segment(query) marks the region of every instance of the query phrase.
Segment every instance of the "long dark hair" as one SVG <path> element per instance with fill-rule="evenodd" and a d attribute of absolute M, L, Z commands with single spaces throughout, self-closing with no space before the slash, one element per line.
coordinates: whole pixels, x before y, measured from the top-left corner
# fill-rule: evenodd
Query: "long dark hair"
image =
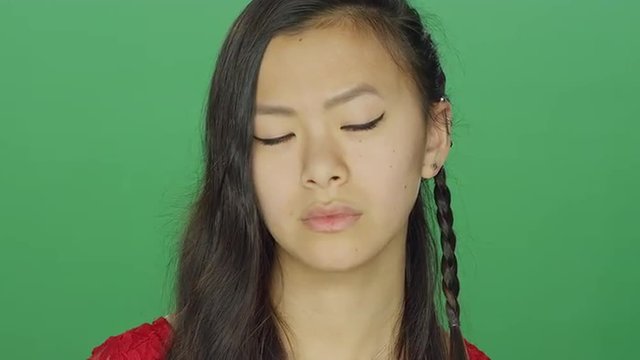
<path fill-rule="evenodd" d="M 374 34 L 389 51 L 398 65 L 411 74 L 423 100 L 423 111 L 429 115 L 434 103 L 445 97 L 445 76 L 441 68 L 436 47 L 418 12 L 404 0 L 255 0 L 250 2 L 233 24 L 222 46 L 211 82 L 206 112 L 204 147 L 205 166 L 200 188 L 191 209 L 180 247 L 176 288 L 176 312 L 169 360 L 224 359 L 234 360 L 261 359 L 283 360 L 287 357 L 283 341 L 279 336 L 278 325 L 282 323 L 271 302 L 269 284 L 274 262 L 275 244 L 259 212 L 252 178 L 251 161 L 256 84 L 262 57 L 269 42 L 274 36 L 347 23 Z M 419 194 L 410 214 L 406 245 L 405 300 L 395 349 L 397 357 L 408 360 L 466 359 L 465 343 L 460 330 L 458 295 L 459 289 L 455 251 L 456 239 L 445 171 L 443 165 L 433 180 L 433 202 L 427 178 L 422 180 Z M 437 267 L 437 248 L 430 227 L 432 211 L 439 225 L 442 250 L 441 267 Z M 442 330 L 440 289 L 444 292 L 449 329 L 448 335 Z M 437 278 L 439 269 L 442 274 L 441 289 Z M 425 116 L 432 126 L 436 117 Z"/>

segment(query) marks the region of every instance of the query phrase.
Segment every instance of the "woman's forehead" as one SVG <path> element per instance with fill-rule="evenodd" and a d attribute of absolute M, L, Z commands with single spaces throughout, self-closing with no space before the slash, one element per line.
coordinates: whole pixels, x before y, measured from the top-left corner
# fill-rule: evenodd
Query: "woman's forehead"
<path fill-rule="evenodd" d="M 398 92 L 399 80 L 404 76 L 388 52 L 374 36 L 363 36 L 361 32 L 340 28 L 329 28 L 327 29 L 312 29 L 296 35 L 281 35 L 273 38 L 264 54 L 258 77 L 257 103 L 279 103 L 286 99 L 293 103 L 306 98 L 316 104 L 311 106 L 324 106 L 325 100 L 348 89 L 367 84 L 384 97 L 386 93 Z"/>

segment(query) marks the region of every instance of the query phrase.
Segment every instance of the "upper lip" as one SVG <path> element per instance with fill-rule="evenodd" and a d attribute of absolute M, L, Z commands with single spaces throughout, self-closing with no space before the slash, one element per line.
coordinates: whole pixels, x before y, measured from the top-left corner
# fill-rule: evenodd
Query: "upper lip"
<path fill-rule="evenodd" d="M 306 212 L 302 218 L 303 221 L 309 219 L 322 217 L 333 216 L 338 216 L 342 215 L 346 216 L 351 215 L 360 215 L 360 212 L 345 204 L 335 203 L 327 206 L 317 205 L 312 207 Z"/>

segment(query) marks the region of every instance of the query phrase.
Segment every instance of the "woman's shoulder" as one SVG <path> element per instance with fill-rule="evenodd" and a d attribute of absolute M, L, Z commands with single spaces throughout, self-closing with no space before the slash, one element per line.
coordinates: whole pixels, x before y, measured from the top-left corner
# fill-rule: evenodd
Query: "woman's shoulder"
<path fill-rule="evenodd" d="M 172 317 L 168 315 L 156 319 L 151 323 L 144 323 L 121 333 L 108 338 L 101 344 L 93 349 L 89 360 L 111 360 L 115 359 L 122 360 L 164 360 L 171 339 L 172 329 L 171 325 Z M 474 344 L 465 339 L 464 340 L 467 352 L 469 356 L 469 360 L 491 360 L 488 356 Z"/>
<path fill-rule="evenodd" d="M 466 351 L 468 355 L 468 360 L 491 360 L 488 355 L 481 350 L 473 343 L 463 336 L 463 339 Z M 441 328 L 446 348 L 450 345 L 449 339 L 450 341 L 449 335 L 450 336 L 449 332 L 442 329 Z"/>
<path fill-rule="evenodd" d="M 171 338 L 171 326 L 168 317 L 160 317 L 149 323 L 144 323 L 113 336 L 108 337 L 104 342 L 93 349 L 88 360 L 107 360 L 111 359 L 126 360 L 130 359 L 143 360 L 161 360 L 165 358 Z"/>
<path fill-rule="evenodd" d="M 482 351 L 475 345 L 464 339 L 465 345 L 467 352 L 469 360 L 490 360 L 490 358 Z"/>

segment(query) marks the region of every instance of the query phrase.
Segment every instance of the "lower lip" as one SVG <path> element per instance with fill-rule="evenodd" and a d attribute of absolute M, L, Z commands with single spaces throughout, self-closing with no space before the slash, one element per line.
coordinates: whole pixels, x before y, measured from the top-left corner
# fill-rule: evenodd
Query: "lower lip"
<path fill-rule="evenodd" d="M 312 230 L 318 232 L 330 233 L 337 232 L 344 230 L 348 228 L 356 222 L 361 216 L 360 214 L 358 215 L 339 215 L 333 216 L 319 217 L 308 219 L 303 221 L 304 224 Z"/>

